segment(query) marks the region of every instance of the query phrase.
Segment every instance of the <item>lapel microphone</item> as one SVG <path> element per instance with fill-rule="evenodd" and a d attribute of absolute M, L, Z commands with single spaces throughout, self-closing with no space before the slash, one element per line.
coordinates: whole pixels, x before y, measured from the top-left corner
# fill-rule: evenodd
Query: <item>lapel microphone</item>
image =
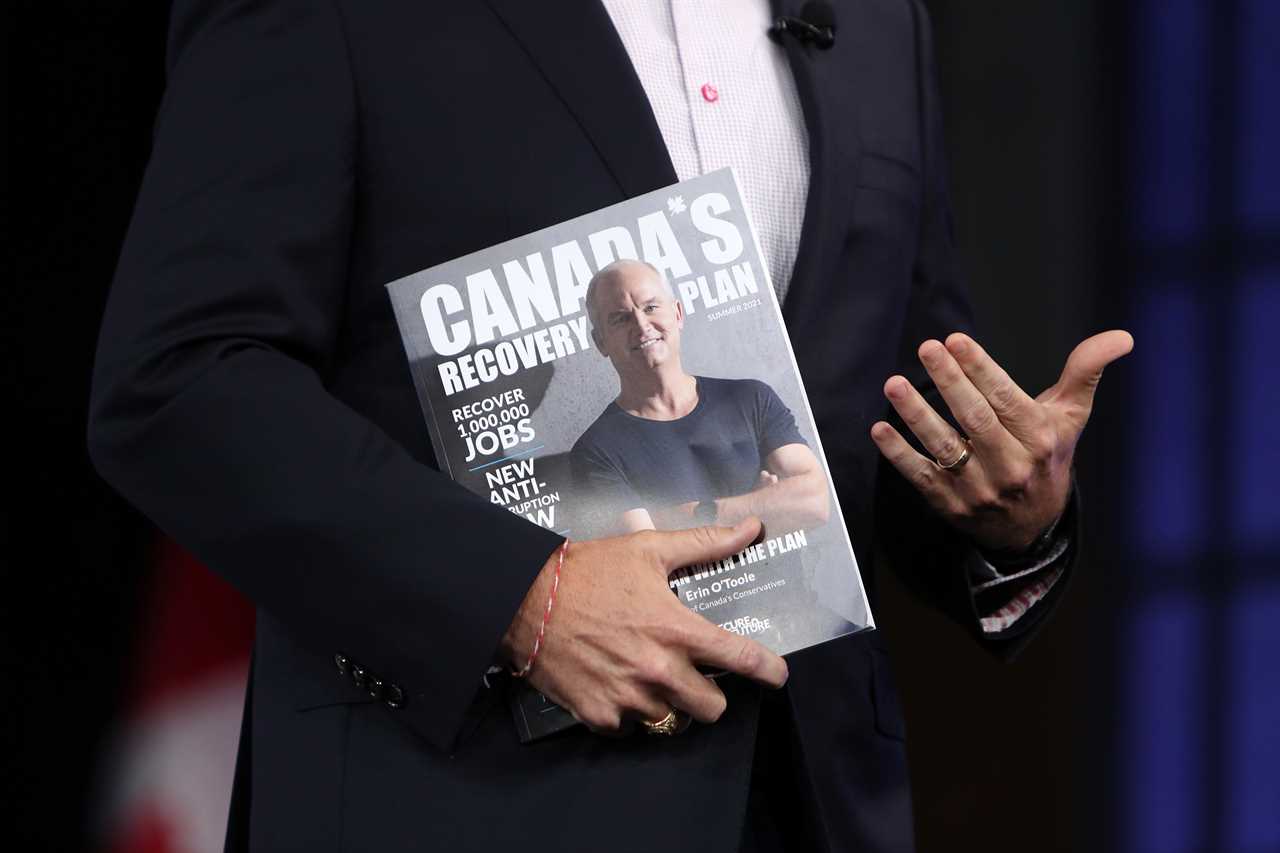
<path fill-rule="evenodd" d="M 798 16 L 783 15 L 778 17 L 768 31 L 770 38 L 780 44 L 784 34 L 789 35 L 801 44 L 813 43 L 820 49 L 829 49 L 835 44 L 835 14 L 831 5 L 823 0 L 809 0 L 802 8 Z"/>

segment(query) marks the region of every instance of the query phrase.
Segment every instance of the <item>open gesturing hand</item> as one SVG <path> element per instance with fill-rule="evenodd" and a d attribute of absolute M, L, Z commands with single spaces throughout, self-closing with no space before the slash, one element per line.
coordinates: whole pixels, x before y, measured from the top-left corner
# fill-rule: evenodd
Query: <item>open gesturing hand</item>
<path fill-rule="evenodd" d="M 1032 400 L 976 342 L 962 333 L 951 334 L 944 343 L 930 339 L 919 346 L 918 356 L 963 431 L 963 436 L 940 416 L 903 376 L 891 376 L 884 389 L 887 398 L 933 459 L 917 453 L 896 429 L 882 420 L 872 426 L 871 436 L 884 456 L 902 473 L 943 517 L 982 546 L 994 549 L 1026 549 L 1064 510 L 1069 496 L 1074 449 L 1092 410 L 1094 392 L 1106 365 L 1130 352 L 1134 342 L 1128 332 L 1118 330 L 1101 333 L 1085 340 L 1072 351 L 1058 381 Z"/>

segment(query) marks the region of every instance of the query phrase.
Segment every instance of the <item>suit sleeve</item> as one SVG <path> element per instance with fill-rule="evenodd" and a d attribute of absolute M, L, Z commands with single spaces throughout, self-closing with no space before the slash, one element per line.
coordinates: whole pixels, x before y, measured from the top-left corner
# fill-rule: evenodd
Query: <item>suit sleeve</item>
<path fill-rule="evenodd" d="M 968 295 L 958 273 L 950 206 L 940 103 L 928 13 L 917 0 L 912 0 L 916 35 L 924 187 L 923 212 L 908 312 L 897 360 L 901 372 L 939 413 L 950 419 L 949 409 L 916 356 L 917 346 L 928 338 L 942 339 L 956 330 L 972 334 L 974 323 Z M 1078 548 L 1068 548 L 1061 563 L 1065 572 L 1052 589 L 1007 631 L 984 635 L 967 568 L 982 558 L 970 542 L 943 522 L 919 494 L 883 457 L 878 477 L 877 510 L 885 559 L 911 590 L 959 622 L 995 654 L 1011 658 L 1025 646 L 1061 598 Z M 894 412 L 891 420 L 903 435 L 912 435 Z M 1075 538 L 1078 513 L 1072 512 L 1069 524 Z"/>
<path fill-rule="evenodd" d="M 153 151 L 113 284 L 95 363 L 89 439 L 91 455 L 103 476 L 164 530 L 314 649 L 345 652 L 402 686 L 409 697 L 401 716 L 434 745 L 447 750 L 519 601 L 560 538 L 476 497 L 411 457 L 380 430 L 327 392 L 324 382 L 341 325 L 355 196 L 356 100 L 338 13 L 328 2 L 180 2 L 172 10 L 168 86 L 158 118 Z"/>

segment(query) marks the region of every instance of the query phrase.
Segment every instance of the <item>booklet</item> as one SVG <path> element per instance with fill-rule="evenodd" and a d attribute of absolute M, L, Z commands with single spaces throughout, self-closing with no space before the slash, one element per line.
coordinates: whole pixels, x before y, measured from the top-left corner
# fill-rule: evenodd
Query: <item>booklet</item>
<path fill-rule="evenodd" d="M 462 485 L 527 520 L 575 540 L 591 539 L 645 529 L 678 529 L 757 516 L 764 522 L 764 537 L 743 551 L 712 564 L 686 566 L 669 577 L 670 588 L 688 608 L 730 631 L 752 637 L 782 655 L 874 626 L 857 565 L 770 278 L 732 170 L 722 169 L 570 220 L 399 279 L 387 285 L 439 466 Z M 513 717 L 524 742 L 577 724 L 571 715 L 522 683 L 512 690 Z"/>

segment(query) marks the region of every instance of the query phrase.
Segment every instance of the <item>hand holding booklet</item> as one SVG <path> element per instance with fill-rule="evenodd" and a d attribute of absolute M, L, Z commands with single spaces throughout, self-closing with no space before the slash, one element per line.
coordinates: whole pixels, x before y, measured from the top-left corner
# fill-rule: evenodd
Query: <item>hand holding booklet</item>
<path fill-rule="evenodd" d="M 856 562 L 770 279 L 731 169 L 724 169 L 637 197 L 400 279 L 387 285 L 439 465 L 460 484 L 499 506 L 575 541 L 649 529 L 672 530 L 760 517 L 765 532 L 758 542 L 716 563 L 684 567 L 670 575 L 669 587 L 685 606 L 728 631 L 751 637 L 781 655 L 874 626 Z M 527 742 L 575 724 L 572 716 L 530 688 L 513 691 L 513 712 L 520 738 Z"/>

